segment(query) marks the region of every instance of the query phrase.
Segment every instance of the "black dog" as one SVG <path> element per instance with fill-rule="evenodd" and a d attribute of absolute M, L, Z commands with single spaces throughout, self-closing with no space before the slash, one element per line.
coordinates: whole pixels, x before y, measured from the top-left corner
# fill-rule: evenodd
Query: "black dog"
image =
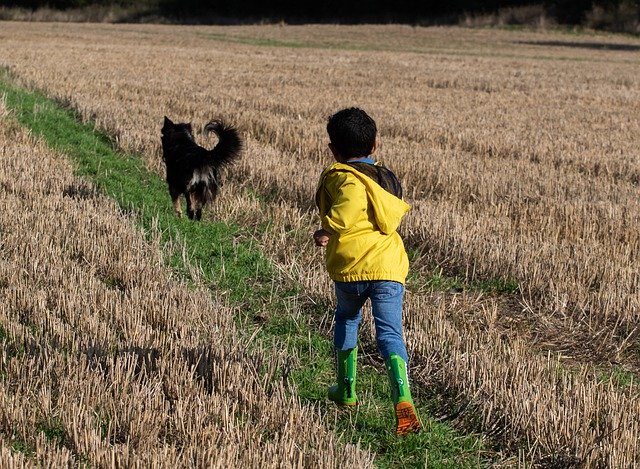
<path fill-rule="evenodd" d="M 165 116 L 162 131 L 163 158 L 166 165 L 166 179 L 176 215 L 181 216 L 182 212 L 180 200 L 180 196 L 184 194 L 187 202 L 187 211 L 190 219 L 200 220 L 202 215 L 202 208 L 206 204 L 214 201 L 221 185 L 219 174 L 220 168 L 233 162 L 240 157 L 243 145 L 236 129 L 219 120 L 211 120 L 204 128 L 205 134 L 212 131 L 217 134 L 219 141 L 212 150 L 207 150 L 196 143 L 193 136 L 191 123 L 174 123 Z"/>

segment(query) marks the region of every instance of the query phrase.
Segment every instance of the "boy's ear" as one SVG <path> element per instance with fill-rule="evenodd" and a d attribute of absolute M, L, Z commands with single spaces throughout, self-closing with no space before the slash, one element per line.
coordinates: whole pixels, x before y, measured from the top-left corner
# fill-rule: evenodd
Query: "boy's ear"
<path fill-rule="evenodd" d="M 332 143 L 329 143 L 328 146 L 332 153 L 335 159 L 340 162 L 341 161 L 341 156 L 340 154 Z"/>
<path fill-rule="evenodd" d="M 377 137 L 376 137 L 375 141 L 371 149 L 371 155 L 374 155 L 378 149 L 379 145 L 379 141 Z"/>

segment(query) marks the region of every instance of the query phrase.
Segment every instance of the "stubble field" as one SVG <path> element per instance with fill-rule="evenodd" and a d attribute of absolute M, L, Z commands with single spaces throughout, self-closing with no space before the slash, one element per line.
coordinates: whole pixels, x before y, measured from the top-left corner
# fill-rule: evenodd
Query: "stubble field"
<path fill-rule="evenodd" d="M 238 126 L 247 142 L 243 161 L 227 174 L 221 197 L 204 218 L 237 224 L 275 267 L 274 284 L 299 286 L 278 313 L 330 333 L 330 320 L 307 314 L 301 304 L 333 302 L 331 285 L 310 236 L 317 224 L 312 198 L 319 173 L 330 162 L 325 129 L 326 117 L 342 107 L 358 105 L 376 118 L 380 134 L 379 159 L 400 175 L 412 210 L 400 228 L 412 260 L 405 310 L 406 334 L 417 395 L 448 403 L 450 425 L 488 441 L 507 465 L 629 467 L 639 463 L 640 403 L 635 377 L 640 368 L 639 294 L 640 136 L 640 40 L 626 37 L 398 26 L 257 26 L 233 27 L 1 23 L 0 62 L 19 86 L 43 91 L 112 137 L 119 149 L 139 155 L 148 170 L 163 177 L 159 134 L 163 116 L 201 126 L 213 117 L 223 117 Z M 1 116 L 0 316 L 3 338 L 1 412 L 3 458 L 94 464 L 198 464 L 276 466 L 368 467 L 376 455 L 355 445 L 341 443 L 326 423 L 327 414 L 296 396 L 295 390 L 273 385 L 284 363 L 306 366 L 291 357 L 245 352 L 249 337 L 233 316 L 238 306 L 228 292 L 204 285 L 186 286 L 166 268 L 159 232 L 142 233 L 114 204 L 74 176 L 63 155 L 50 151 L 16 124 L 5 105 Z M 155 350 L 162 356 L 142 380 L 136 365 Z M 192 364 L 209 366 L 207 387 L 194 384 Z M 363 326 L 363 345 L 374 343 L 369 319 Z M 275 313 L 266 304 L 262 320 L 268 323 Z M 31 450 L 16 451 L 16 440 Z M 6 344 L 22 344 L 21 354 Z"/>

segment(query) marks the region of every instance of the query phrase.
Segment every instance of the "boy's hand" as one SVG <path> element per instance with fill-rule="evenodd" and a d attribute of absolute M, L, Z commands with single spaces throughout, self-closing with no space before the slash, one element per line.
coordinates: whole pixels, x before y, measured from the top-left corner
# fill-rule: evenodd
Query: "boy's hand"
<path fill-rule="evenodd" d="M 313 235 L 313 236 L 316 246 L 326 247 L 328 243 L 331 233 L 323 229 L 318 229 L 320 230 L 315 231 Z"/>

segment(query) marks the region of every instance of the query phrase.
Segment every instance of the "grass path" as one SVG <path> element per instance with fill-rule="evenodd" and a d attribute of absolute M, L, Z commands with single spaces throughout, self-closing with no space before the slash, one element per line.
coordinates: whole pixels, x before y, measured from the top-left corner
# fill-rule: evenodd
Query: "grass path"
<path fill-rule="evenodd" d="M 325 388 L 333 378 L 330 339 L 313 327 L 314 318 L 302 321 L 281 312 L 290 310 L 290 299 L 297 296 L 300 286 L 278 276 L 274 268 L 250 240 L 249 229 L 238 225 L 207 221 L 199 223 L 174 217 L 164 181 L 156 175 L 147 171 L 138 157 L 117 153 L 109 138 L 89 125 L 80 123 L 71 111 L 64 109 L 41 94 L 17 88 L 5 74 L 0 79 L 0 90 L 8 108 L 22 125 L 41 138 L 53 149 L 64 153 L 73 161 L 78 175 L 84 176 L 97 185 L 100 191 L 116 200 L 123 211 L 131 214 L 144 230 L 159 229 L 167 246 L 184 245 L 184 251 L 177 250 L 171 258 L 171 267 L 188 282 L 202 281 L 212 285 L 212 294 L 227 294 L 232 302 L 241 306 L 237 320 L 244 325 L 248 337 L 255 333 L 254 344 L 278 354 L 284 352 L 291 359 L 292 367 L 282 371 L 302 400 L 319 406 L 328 425 L 350 442 L 360 441 L 377 454 L 376 462 L 379 467 L 478 467 L 490 464 L 479 440 L 475 436 L 461 435 L 449 426 L 430 419 L 428 406 L 419 403 L 418 409 L 423 419 L 425 431 L 399 440 L 392 434 L 393 420 L 386 378 L 372 366 L 363 365 L 359 371 L 359 385 L 364 403 L 355 411 L 340 411 L 325 400 Z M 330 315 L 330 305 L 316 304 L 310 316 Z M 264 307 L 273 312 L 265 323 L 254 320 Z M 192 278 L 193 266 L 200 266 L 202 279 Z"/>

